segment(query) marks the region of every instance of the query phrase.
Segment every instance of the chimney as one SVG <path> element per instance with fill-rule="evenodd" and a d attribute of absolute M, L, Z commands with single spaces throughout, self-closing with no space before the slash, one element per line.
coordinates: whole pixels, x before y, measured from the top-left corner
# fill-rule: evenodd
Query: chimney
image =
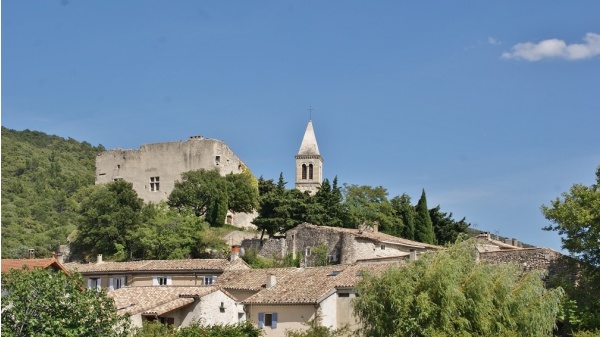
<path fill-rule="evenodd" d="M 374 222 L 373 227 L 373 233 L 378 233 L 379 222 L 378 224 L 378 222 Z"/>
<path fill-rule="evenodd" d="M 240 246 L 238 245 L 234 245 L 231 247 L 231 251 L 230 260 L 232 262 L 238 259 L 240 254 Z"/>
<path fill-rule="evenodd" d="M 512 245 L 516 247 L 519 247 L 519 240 L 518 240 L 515 238 L 513 238 L 512 241 Z"/>
<path fill-rule="evenodd" d="M 34 257 L 34 249 L 29 249 L 29 259 L 34 259 L 35 255 Z"/>
<path fill-rule="evenodd" d="M 268 275 L 267 276 L 266 289 L 270 289 L 276 285 L 276 276 L 274 274 L 270 274 Z"/>
<path fill-rule="evenodd" d="M 410 260 L 412 261 L 416 261 L 417 259 L 417 251 L 415 249 L 411 249 L 410 252 Z"/>
<path fill-rule="evenodd" d="M 96 264 L 100 264 L 103 263 L 102 256 L 102 254 L 98 254 L 97 256 L 97 260 Z"/>

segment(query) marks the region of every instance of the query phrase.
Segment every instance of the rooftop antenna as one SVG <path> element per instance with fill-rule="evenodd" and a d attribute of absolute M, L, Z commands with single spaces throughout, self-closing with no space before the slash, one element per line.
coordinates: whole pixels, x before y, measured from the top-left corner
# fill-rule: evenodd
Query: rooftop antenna
<path fill-rule="evenodd" d="M 309 120 L 312 120 L 312 111 L 315 109 L 311 107 L 313 106 L 309 106 L 308 111 L 309 109 Z"/>

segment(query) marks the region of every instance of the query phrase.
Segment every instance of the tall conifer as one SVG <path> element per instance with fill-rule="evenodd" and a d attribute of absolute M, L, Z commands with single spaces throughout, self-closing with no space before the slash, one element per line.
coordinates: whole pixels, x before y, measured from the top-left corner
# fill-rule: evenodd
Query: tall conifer
<path fill-rule="evenodd" d="M 436 243 L 434 231 L 432 222 L 427 205 L 425 190 L 423 188 L 422 194 L 420 198 L 416 207 L 415 226 L 415 240 L 420 242 L 432 244 Z"/>

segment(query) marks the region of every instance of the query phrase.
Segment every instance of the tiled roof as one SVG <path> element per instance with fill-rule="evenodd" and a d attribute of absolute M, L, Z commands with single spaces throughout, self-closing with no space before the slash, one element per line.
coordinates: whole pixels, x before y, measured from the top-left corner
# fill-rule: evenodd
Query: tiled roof
<path fill-rule="evenodd" d="M 227 270 L 248 269 L 249 267 L 243 260 L 239 259 L 232 262 L 226 259 L 184 259 L 182 260 L 150 260 L 123 262 L 110 262 L 82 264 L 78 263 L 69 263 L 65 266 L 70 270 L 76 270 L 81 273 L 104 272 L 129 272 L 160 271 L 187 271 L 210 270 L 216 270 L 223 271 Z"/>
<path fill-rule="evenodd" d="M 393 266 L 401 265 L 397 263 L 380 263 L 374 264 L 336 265 L 332 266 L 307 268 L 303 269 L 300 268 L 291 273 L 286 273 L 283 277 L 277 278 L 275 286 L 269 289 L 263 289 L 243 301 L 244 304 L 314 304 L 318 303 L 337 288 L 342 287 L 352 287 L 362 278 L 363 272 L 379 273 Z"/>
<path fill-rule="evenodd" d="M 65 267 L 58 262 L 55 258 L 48 258 L 44 259 L 1 259 L 1 273 L 8 272 L 12 269 L 22 269 L 24 265 L 29 271 L 35 268 L 40 268 L 45 269 L 51 267 L 57 270 L 61 270 L 68 274 L 68 272 Z"/>
<path fill-rule="evenodd" d="M 441 249 L 442 247 L 425 243 L 410 240 L 394 236 L 380 232 L 374 232 L 368 229 L 361 230 L 357 229 L 337 227 L 323 226 L 319 226 L 307 223 L 303 223 L 296 228 L 303 226 L 308 227 L 334 231 L 343 233 L 347 233 L 352 235 L 358 238 L 362 238 L 379 242 L 393 243 L 410 247 L 426 249 Z"/>
<path fill-rule="evenodd" d="M 155 313 L 159 315 L 193 303 L 193 297 L 202 297 L 219 290 L 232 297 L 218 286 L 141 286 L 139 287 L 124 287 L 108 293 L 108 296 L 114 299 L 119 314 L 127 313 L 132 314 L 139 314 L 137 313 L 148 314 Z"/>
<path fill-rule="evenodd" d="M 233 270 L 226 271 L 217 278 L 216 284 L 221 286 L 226 289 L 235 290 L 244 290 L 257 291 L 263 289 L 265 286 L 268 275 L 275 275 L 277 280 L 282 280 L 284 278 L 297 272 L 298 268 L 267 268 L 265 269 Z"/>

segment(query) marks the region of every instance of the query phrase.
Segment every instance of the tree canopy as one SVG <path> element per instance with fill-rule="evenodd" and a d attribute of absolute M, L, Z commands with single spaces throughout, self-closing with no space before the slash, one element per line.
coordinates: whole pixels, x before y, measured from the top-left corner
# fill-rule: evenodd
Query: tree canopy
<path fill-rule="evenodd" d="M 583 261 L 591 264 L 600 268 L 600 165 L 596 172 L 596 183 L 589 186 L 578 184 L 573 185 L 568 192 L 563 193 L 562 196 L 550 202 L 550 206 L 542 205 L 541 210 L 545 217 L 554 224 L 542 228 L 548 231 L 556 231 L 561 235 L 562 247 L 581 259 Z"/>
<path fill-rule="evenodd" d="M 131 251 L 132 246 L 131 235 L 137 230 L 141 223 L 141 213 L 143 202 L 137 195 L 132 184 L 122 180 L 118 180 L 107 184 L 93 186 L 80 192 L 83 197 L 78 211 L 81 216 L 75 245 L 82 253 L 90 255 L 103 254 L 114 256 L 118 255 L 117 259 L 122 260 L 127 257 L 126 253 Z"/>
<path fill-rule="evenodd" d="M 95 337 L 128 336 L 129 328 L 129 317 L 117 315 L 117 310 L 112 299 L 106 296 L 104 291 L 89 290 L 85 287 L 82 277 L 77 274 L 69 276 L 62 272 L 56 272 L 37 268 L 32 271 L 16 269 L 2 275 L 2 334 L 8 336 L 36 336 Z"/>
<path fill-rule="evenodd" d="M 181 181 L 176 181 L 174 188 L 168 198 L 167 203 L 171 206 L 180 210 L 191 209 L 198 216 L 204 216 L 209 223 L 214 226 L 223 226 L 228 209 L 237 212 L 252 212 L 258 205 L 258 190 L 254 179 L 249 171 L 239 174 L 230 174 L 225 177 L 221 176 L 217 170 L 210 170 L 200 169 L 183 173 Z"/>
<path fill-rule="evenodd" d="M 559 304 L 563 293 L 561 288 L 549 290 L 545 288 L 541 272 L 524 272 L 516 265 L 495 265 L 475 261 L 474 253 L 476 249 L 473 240 L 454 245 L 447 251 L 426 254 L 422 258 L 403 267 L 391 268 L 379 276 L 367 274 L 355 289 L 359 295 L 353 303 L 354 310 L 361 323 L 361 332 L 363 336 L 528 336 L 547 336 L 551 334 L 559 309 Z"/>

